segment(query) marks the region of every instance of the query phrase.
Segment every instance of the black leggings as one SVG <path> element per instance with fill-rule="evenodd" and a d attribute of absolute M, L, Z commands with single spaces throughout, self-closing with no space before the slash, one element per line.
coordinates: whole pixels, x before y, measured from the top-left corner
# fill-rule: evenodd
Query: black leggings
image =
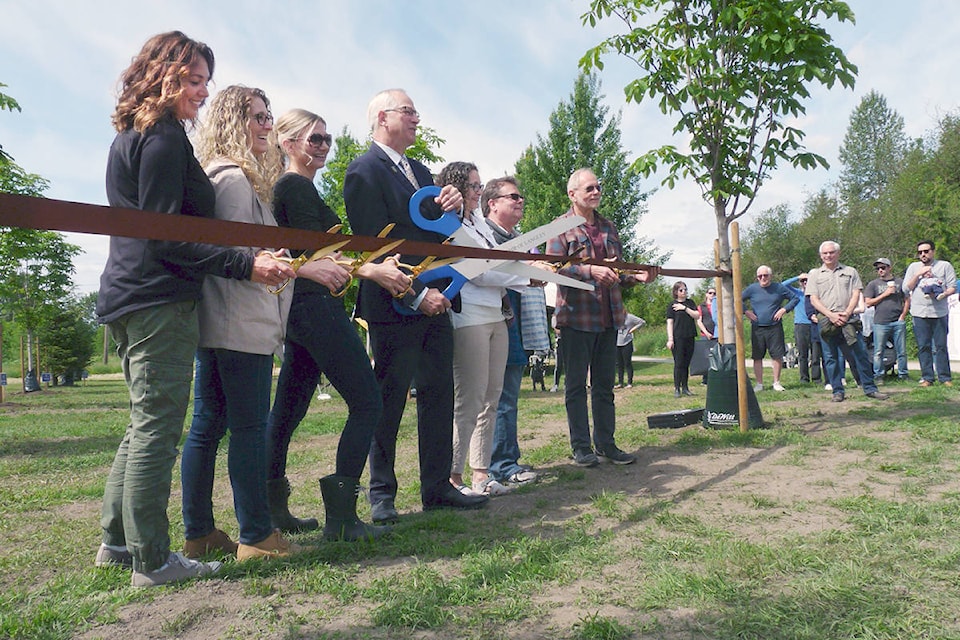
<path fill-rule="evenodd" d="M 628 384 L 632 385 L 634 371 L 632 363 L 632 357 L 634 349 L 632 342 L 624 346 L 617 346 L 617 368 L 618 384 L 623 385 L 624 381 L 624 374 L 626 370 Z"/>
<path fill-rule="evenodd" d="M 684 338 L 674 339 L 673 353 L 674 363 L 674 381 L 675 389 L 688 389 L 689 369 L 694 351 L 695 337 Z"/>

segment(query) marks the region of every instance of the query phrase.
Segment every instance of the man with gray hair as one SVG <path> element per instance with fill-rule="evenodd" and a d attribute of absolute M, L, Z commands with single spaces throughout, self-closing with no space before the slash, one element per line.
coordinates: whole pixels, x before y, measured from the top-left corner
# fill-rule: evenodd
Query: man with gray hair
<path fill-rule="evenodd" d="M 832 388 L 834 402 L 841 402 L 845 399 L 843 370 L 840 366 L 839 355 L 841 351 L 846 360 L 855 363 L 860 376 L 860 382 L 866 396 L 878 400 L 885 400 L 890 396 L 879 391 L 874 381 L 872 362 L 866 351 L 859 321 L 852 321 L 855 309 L 858 305 L 863 287 L 859 274 L 854 268 L 839 263 L 840 245 L 832 241 L 824 241 L 819 248 L 822 266 L 809 272 L 806 294 L 810 296 L 811 303 L 820 315 L 819 327 L 827 375 Z"/>
<path fill-rule="evenodd" d="M 773 377 L 773 389 L 777 391 L 785 390 L 780 381 L 783 359 L 786 351 L 782 317 L 797 305 L 798 301 L 788 286 L 772 279 L 772 269 L 766 265 L 762 265 L 756 269 L 757 282 L 751 284 L 742 291 L 742 300 L 751 306 L 743 313 L 751 322 L 751 344 L 755 382 L 754 391 L 763 390 L 763 357 L 769 352 L 772 361 Z"/>
<path fill-rule="evenodd" d="M 409 309 L 406 315 L 394 310 L 392 293 L 372 280 L 361 281 L 357 297 L 357 316 L 367 320 L 375 365 L 375 374 L 383 401 L 383 414 L 375 429 L 369 457 L 371 517 L 375 523 L 392 522 L 399 517 L 394 503 L 399 488 L 395 468 L 397 435 L 411 381 L 416 378 L 421 501 L 425 510 L 444 508 L 469 509 L 481 507 L 488 497 L 463 495 L 448 482 L 452 461 L 453 419 L 453 332 L 447 311 L 452 305 L 437 288 L 429 288 L 417 280 L 399 303 Z M 409 96 L 401 89 L 383 90 L 372 99 L 367 111 L 374 140 L 368 151 L 350 164 L 345 175 L 344 196 L 347 216 L 355 234 L 375 236 L 389 224 L 395 225 L 387 237 L 441 243 L 445 236 L 418 228 L 409 215 L 408 202 L 417 189 L 434 184 L 430 171 L 420 163 L 403 155 L 416 141 L 419 114 Z M 460 209 L 464 200 L 459 190 L 448 184 L 434 201 L 445 211 Z M 402 256 L 403 263 L 420 263 L 420 256 Z"/>
<path fill-rule="evenodd" d="M 600 457 L 620 466 L 633 463 L 637 457 L 618 448 L 614 440 L 615 416 L 613 387 L 615 378 L 617 329 L 623 324 L 626 315 L 620 287 L 648 281 L 655 274 L 646 270 L 637 276 L 620 274 L 609 267 L 586 264 L 572 264 L 560 269 L 560 273 L 596 285 L 592 292 L 558 285 L 556 309 L 556 324 L 562 340 L 565 377 L 565 405 L 574 463 L 584 467 L 597 466 Z M 547 242 L 547 253 L 555 255 L 579 255 L 589 259 L 621 259 L 622 247 L 615 224 L 596 212 L 601 200 L 601 186 L 593 170 L 584 168 L 573 172 L 566 188 L 572 206 L 565 216 L 580 215 L 586 222 Z M 590 391 L 593 416 L 593 433 L 592 444 L 586 392 L 588 370 L 590 375 Z"/>

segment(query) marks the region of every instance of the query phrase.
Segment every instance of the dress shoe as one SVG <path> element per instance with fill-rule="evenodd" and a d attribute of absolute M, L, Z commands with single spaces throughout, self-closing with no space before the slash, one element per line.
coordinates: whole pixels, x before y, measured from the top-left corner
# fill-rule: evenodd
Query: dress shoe
<path fill-rule="evenodd" d="M 466 509 L 477 509 L 483 506 L 490 498 L 486 495 L 464 495 L 451 485 L 443 488 L 440 492 L 429 499 L 424 499 L 423 508 L 425 511 L 448 508 L 465 510 Z"/>
<path fill-rule="evenodd" d="M 390 523 L 399 521 L 399 515 L 395 507 L 393 498 L 385 498 L 371 505 L 371 520 L 375 523 Z"/>

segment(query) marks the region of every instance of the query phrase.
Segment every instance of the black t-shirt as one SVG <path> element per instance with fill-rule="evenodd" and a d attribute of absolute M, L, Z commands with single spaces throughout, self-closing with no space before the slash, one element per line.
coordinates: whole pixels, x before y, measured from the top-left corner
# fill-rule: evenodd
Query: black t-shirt
<path fill-rule="evenodd" d="M 673 300 L 667 308 L 666 318 L 674 320 L 674 327 L 673 334 L 674 340 L 682 338 L 695 338 L 698 334 L 698 329 L 695 320 L 685 311 L 674 311 L 673 306 L 678 300 Z M 696 310 L 698 305 L 688 298 L 683 303 L 687 308 Z"/>
<path fill-rule="evenodd" d="M 282 175 L 274 186 L 273 197 L 274 216 L 279 226 L 326 232 L 332 227 L 341 223 L 335 212 L 324 202 L 311 180 L 299 174 L 289 172 Z M 305 278 L 295 280 L 295 295 L 307 293 L 329 293 L 328 287 Z M 290 249 L 295 256 L 318 249 L 298 247 Z"/>

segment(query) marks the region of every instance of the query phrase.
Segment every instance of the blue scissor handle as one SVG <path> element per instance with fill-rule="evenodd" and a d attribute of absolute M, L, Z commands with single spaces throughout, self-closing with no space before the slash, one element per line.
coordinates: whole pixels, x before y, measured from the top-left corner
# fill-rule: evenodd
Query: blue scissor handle
<path fill-rule="evenodd" d="M 436 186 L 427 186 L 419 189 L 412 195 L 409 201 L 409 214 L 413 222 L 422 229 L 439 233 L 447 237 L 451 236 L 462 226 L 459 218 L 453 211 L 445 212 L 438 218 L 434 220 L 427 219 L 420 212 L 420 206 L 423 200 L 439 196 L 441 189 Z"/>
<path fill-rule="evenodd" d="M 437 280 L 441 280 L 446 278 L 451 280 L 447 287 L 442 290 L 442 294 L 449 300 L 452 300 L 459 292 L 468 279 L 450 265 L 446 265 L 426 271 L 419 276 L 418 280 L 426 285 Z M 404 305 L 394 300 L 393 305 L 396 311 L 403 315 L 416 315 L 421 312 Z"/>

